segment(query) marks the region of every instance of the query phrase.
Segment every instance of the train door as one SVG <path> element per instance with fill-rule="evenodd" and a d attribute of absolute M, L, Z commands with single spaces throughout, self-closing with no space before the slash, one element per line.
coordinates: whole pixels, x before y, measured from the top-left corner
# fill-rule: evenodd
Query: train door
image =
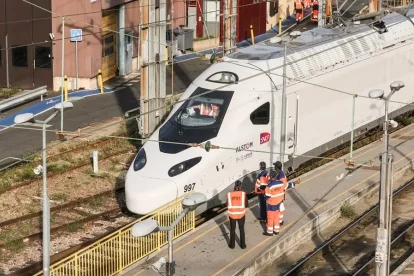
<path fill-rule="evenodd" d="M 108 12 L 103 12 L 102 19 L 102 73 L 103 81 L 108 80 L 116 76 L 117 68 L 118 68 L 117 63 L 117 34 L 110 31 L 116 31 L 117 27 L 117 15 L 115 11 Z"/>
<path fill-rule="evenodd" d="M 297 147 L 298 136 L 299 110 L 299 96 L 297 92 L 295 92 L 287 95 L 287 105 L 286 128 L 286 134 L 285 153 L 289 155 L 295 154 Z M 289 160 L 290 158 L 293 156 L 289 156 Z"/>

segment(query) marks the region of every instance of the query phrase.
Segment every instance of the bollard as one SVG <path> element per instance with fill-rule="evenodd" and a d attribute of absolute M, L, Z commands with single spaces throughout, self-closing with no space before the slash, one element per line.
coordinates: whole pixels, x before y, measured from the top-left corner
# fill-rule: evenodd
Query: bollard
<path fill-rule="evenodd" d="M 65 75 L 64 78 L 64 101 L 67 102 L 68 100 L 68 86 L 67 75 Z"/>
<path fill-rule="evenodd" d="M 91 156 L 92 160 L 93 169 L 93 173 L 96 174 L 98 173 L 98 151 L 93 151 Z"/>
<path fill-rule="evenodd" d="M 168 65 L 169 56 L 168 58 L 169 55 L 167 54 L 169 54 L 168 47 L 167 45 L 165 48 L 165 58 L 166 56 L 165 60 L 165 64 Z"/>
<path fill-rule="evenodd" d="M 278 27 L 279 31 L 279 35 L 281 35 L 282 31 L 282 20 L 279 16 L 279 29 Z"/>
<path fill-rule="evenodd" d="M 250 25 L 250 30 L 251 34 L 252 44 L 253 46 L 255 44 L 254 39 L 254 34 L 253 27 L 254 26 Z"/>
<path fill-rule="evenodd" d="M 99 69 L 98 72 L 98 85 L 100 89 L 100 93 L 103 94 L 104 92 L 103 85 L 103 81 L 101 69 Z"/>

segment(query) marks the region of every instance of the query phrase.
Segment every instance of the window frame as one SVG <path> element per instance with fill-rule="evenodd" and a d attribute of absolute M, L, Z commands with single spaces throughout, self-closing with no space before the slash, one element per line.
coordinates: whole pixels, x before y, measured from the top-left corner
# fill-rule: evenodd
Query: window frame
<path fill-rule="evenodd" d="M 52 51 L 52 47 L 44 46 L 34 46 L 34 58 L 35 64 L 34 69 L 45 70 L 51 70 L 52 68 L 52 58 L 53 60 Z M 37 56 L 36 48 L 49 48 L 50 50 L 49 54 L 50 56 L 50 67 L 38 67 Z"/>
<path fill-rule="evenodd" d="M 28 46 L 22 46 L 16 45 L 12 45 L 12 53 L 11 58 L 12 58 L 11 62 L 12 68 L 23 68 L 27 69 L 29 68 L 28 51 Z M 14 63 L 14 51 L 20 48 L 25 48 L 26 50 L 26 66 L 15 66 Z"/>

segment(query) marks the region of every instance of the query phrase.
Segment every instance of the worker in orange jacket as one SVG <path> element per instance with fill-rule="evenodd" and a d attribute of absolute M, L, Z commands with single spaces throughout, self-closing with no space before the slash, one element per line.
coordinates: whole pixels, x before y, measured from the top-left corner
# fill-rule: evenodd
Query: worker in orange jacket
<path fill-rule="evenodd" d="M 259 165 L 260 167 L 260 172 L 257 178 L 255 186 L 255 192 L 258 196 L 259 204 L 259 214 L 258 219 L 262 222 L 266 222 L 267 219 L 266 208 L 265 189 L 267 185 L 269 180 L 269 176 L 267 171 L 266 168 L 266 163 L 262 161 Z"/>
<path fill-rule="evenodd" d="M 234 249 L 235 245 L 235 234 L 236 222 L 238 223 L 240 234 L 240 246 L 243 250 L 246 248 L 245 237 L 245 232 L 244 228 L 245 222 L 245 213 L 248 206 L 248 201 L 246 193 L 242 189 L 242 185 L 240 181 L 236 181 L 234 191 L 227 194 L 227 200 L 228 212 L 230 223 L 230 237 L 229 248 Z"/>
<path fill-rule="evenodd" d="M 299 0 L 297 0 L 295 1 L 295 5 L 296 21 L 297 23 L 303 19 L 304 11 L 304 3 Z"/>
<path fill-rule="evenodd" d="M 273 236 L 273 233 L 278 235 L 280 231 L 280 222 L 279 224 L 280 216 L 280 208 L 285 194 L 286 184 L 282 181 L 276 180 L 277 173 L 274 171 L 270 171 L 270 177 L 271 179 L 265 190 L 265 194 L 267 201 L 267 231 L 262 234 L 269 236 Z"/>
<path fill-rule="evenodd" d="M 282 170 L 282 163 L 279 161 L 275 161 L 277 162 L 273 163 L 276 174 L 277 172 L 276 180 L 282 181 L 286 186 L 290 188 L 294 188 L 296 185 L 300 184 L 300 179 L 299 177 L 296 181 L 287 183 L 287 179 L 284 172 Z M 284 222 L 284 218 L 285 204 L 284 205 L 285 198 L 285 194 L 282 202 L 279 211 L 280 212 L 279 219 L 280 226 L 283 226 Z"/>

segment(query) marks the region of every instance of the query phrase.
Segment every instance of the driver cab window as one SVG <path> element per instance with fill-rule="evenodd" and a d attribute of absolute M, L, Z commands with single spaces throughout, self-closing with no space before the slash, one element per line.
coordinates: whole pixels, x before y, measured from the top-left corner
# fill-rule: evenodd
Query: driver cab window
<path fill-rule="evenodd" d="M 219 115 L 224 103 L 224 99 L 217 98 L 211 97 L 204 97 L 203 96 L 192 99 L 187 106 L 181 113 L 177 118 L 183 126 L 193 127 L 202 126 L 206 126 L 211 125 L 215 123 Z"/>
<path fill-rule="evenodd" d="M 264 104 L 251 113 L 250 118 L 251 122 L 255 125 L 266 125 L 269 123 L 270 117 L 270 106 L 269 102 L 268 102 Z"/>

